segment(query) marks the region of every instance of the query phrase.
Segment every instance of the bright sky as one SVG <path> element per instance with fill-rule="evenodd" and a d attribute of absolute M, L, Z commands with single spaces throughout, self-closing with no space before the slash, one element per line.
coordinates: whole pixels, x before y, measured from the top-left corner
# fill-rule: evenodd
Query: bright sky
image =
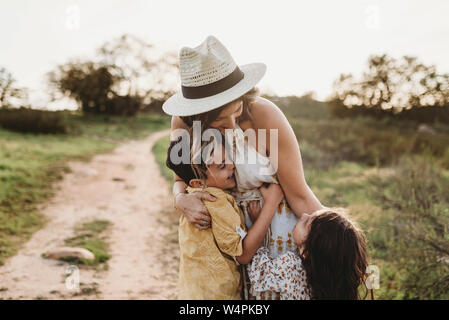
<path fill-rule="evenodd" d="M 389 1 L 371 0 L 309 1 L 287 0 L 228 0 L 224 1 L 202 0 L 43 0 L 1 0 L 0 5 L 0 66 L 6 67 L 18 81 L 18 85 L 31 88 L 31 101 L 36 105 L 45 104 L 45 73 L 71 58 L 93 56 L 95 49 L 105 42 L 126 33 L 134 34 L 163 49 L 170 49 L 176 52 L 183 46 L 193 47 L 198 45 L 210 34 L 214 35 L 227 47 L 238 65 L 259 61 L 267 64 L 267 73 L 258 85 L 263 89 L 269 89 L 280 95 L 293 94 L 300 95 L 307 91 L 315 91 L 319 99 L 324 99 L 330 94 L 333 82 L 340 73 L 360 74 L 364 68 L 369 55 L 385 53 L 398 57 L 405 55 L 416 56 L 426 64 L 436 64 L 438 72 L 449 72 L 449 0 L 399 0 Z"/>

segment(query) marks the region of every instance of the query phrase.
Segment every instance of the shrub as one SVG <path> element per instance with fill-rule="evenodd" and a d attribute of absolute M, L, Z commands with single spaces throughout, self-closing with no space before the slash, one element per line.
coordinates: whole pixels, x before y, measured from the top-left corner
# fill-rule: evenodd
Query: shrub
<path fill-rule="evenodd" d="M 394 246 L 390 248 L 392 257 L 405 272 L 401 279 L 401 283 L 406 299 L 449 299 L 449 198 L 447 192 L 449 188 L 449 180 L 442 175 L 439 169 L 432 160 L 427 157 L 403 157 L 398 161 L 393 175 L 387 178 L 372 178 L 371 183 L 376 187 L 373 196 L 383 208 L 393 210 L 396 214 L 391 217 L 392 234 Z"/>
<path fill-rule="evenodd" d="M 388 165 L 397 161 L 404 154 L 428 154 L 441 160 L 441 165 L 447 166 L 448 158 L 449 135 L 443 132 L 430 135 L 422 135 L 417 132 L 416 125 L 378 120 L 366 117 L 359 117 L 355 119 L 312 120 L 306 119 L 289 119 L 300 144 L 305 141 L 316 149 L 321 150 L 326 156 L 326 163 L 331 165 L 343 160 L 360 162 L 370 165 Z"/>
<path fill-rule="evenodd" d="M 343 118 L 352 118 L 362 116 L 367 116 L 378 119 L 387 119 L 401 121 L 407 120 L 408 121 L 413 121 L 423 123 L 432 123 L 436 122 L 447 123 L 449 122 L 449 105 L 443 106 L 421 106 L 403 110 L 395 113 L 393 109 L 388 109 L 384 110 L 375 108 L 368 108 L 365 106 L 358 106 L 356 105 L 349 108 L 343 104 L 341 100 L 334 100 L 329 102 L 328 105 L 329 114 L 334 117 Z"/>
<path fill-rule="evenodd" d="M 69 129 L 62 112 L 53 111 L 37 110 L 22 107 L 18 109 L 0 109 L 0 126 L 9 130 L 27 133 L 43 133 L 47 134 L 60 133 L 67 133 Z"/>

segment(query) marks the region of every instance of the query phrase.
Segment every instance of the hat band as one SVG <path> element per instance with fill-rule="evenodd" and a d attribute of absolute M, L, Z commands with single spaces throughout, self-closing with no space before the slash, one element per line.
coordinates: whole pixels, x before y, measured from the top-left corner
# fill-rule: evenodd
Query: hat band
<path fill-rule="evenodd" d="M 215 95 L 227 90 L 232 87 L 244 78 L 244 74 L 237 65 L 235 70 L 227 76 L 215 82 L 205 85 L 201 86 L 191 87 L 182 86 L 182 93 L 185 98 L 194 99 L 204 98 Z"/>

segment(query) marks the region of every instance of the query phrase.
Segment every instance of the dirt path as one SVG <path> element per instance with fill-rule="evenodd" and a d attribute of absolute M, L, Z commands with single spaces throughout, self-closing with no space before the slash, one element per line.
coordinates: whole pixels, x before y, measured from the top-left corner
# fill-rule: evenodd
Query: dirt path
<path fill-rule="evenodd" d="M 120 145 L 112 153 L 95 156 L 89 163 L 81 162 L 70 162 L 71 173 L 67 174 L 56 186 L 55 196 L 40 209 L 49 219 L 45 227 L 34 234 L 17 255 L 9 259 L 0 269 L 0 298 L 31 299 L 175 299 L 179 261 L 178 246 L 176 242 L 176 218 L 170 210 L 171 200 L 168 184 L 160 174 L 157 164 L 151 151 L 154 142 L 168 134 L 168 130 L 152 134 L 149 138 Z M 41 258 L 41 254 L 51 248 L 63 245 L 65 239 L 73 237 L 75 225 L 94 219 L 104 219 L 113 223 L 106 232 L 106 240 L 109 245 L 111 258 L 107 263 L 106 270 L 80 267 L 79 272 L 81 287 L 79 291 L 66 289 L 66 270 L 69 263 Z"/>

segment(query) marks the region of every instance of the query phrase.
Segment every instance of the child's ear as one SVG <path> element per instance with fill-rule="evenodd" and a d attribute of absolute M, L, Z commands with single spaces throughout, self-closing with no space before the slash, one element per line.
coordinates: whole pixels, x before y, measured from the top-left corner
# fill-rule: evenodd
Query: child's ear
<path fill-rule="evenodd" d="M 193 188 L 201 188 L 206 187 L 202 180 L 200 179 L 192 179 L 189 181 L 189 185 Z"/>

